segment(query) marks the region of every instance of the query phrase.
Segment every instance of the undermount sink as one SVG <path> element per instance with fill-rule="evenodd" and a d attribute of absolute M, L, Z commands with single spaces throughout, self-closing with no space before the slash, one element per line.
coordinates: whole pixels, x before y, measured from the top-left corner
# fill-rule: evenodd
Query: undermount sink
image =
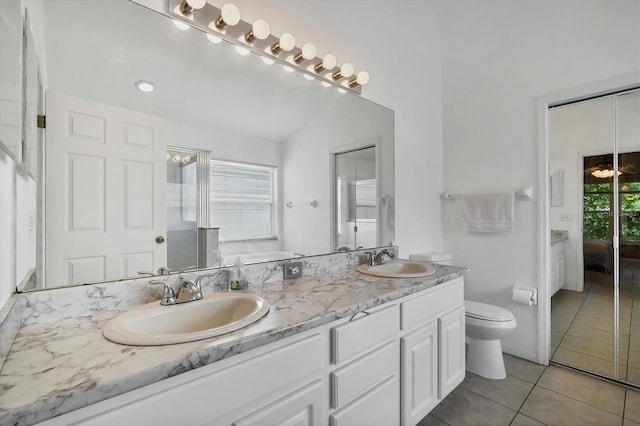
<path fill-rule="evenodd" d="M 396 260 L 384 264 L 374 265 L 362 264 L 357 267 L 357 271 L 364 274 L 382 277 L 393 278 L 415 278 L 427 276 L 434 274 L 436 272 L 436 268 L 432 264 L 428 264 L 404 260 Z"/>
<path fill-rule="evenodd" d="M 260 319 L 268 313 L 270 306 L 268 302 L 257 295 L 246 293 L 219 292 L 206 295 L 201 300 L 168 306 L 162 306 L 159 302 L 155 302 L 131 309 L 118 315 L 109 321 L 103 328 L 103 336 L 113 342 L 130 345 L 160 345 L 181 343 L 204 339 L 232 332 L 247 326 Z"/>

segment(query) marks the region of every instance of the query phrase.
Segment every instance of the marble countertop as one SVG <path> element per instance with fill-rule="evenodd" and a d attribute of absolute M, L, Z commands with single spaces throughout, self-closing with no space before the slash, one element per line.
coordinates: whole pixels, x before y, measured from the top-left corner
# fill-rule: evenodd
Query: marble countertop
<path fill-rule="evenodd" d="M 464 275 L 468 269 L 451 266 L 437 265 L 436 274 L 424 278 L 402 279 L 380 278 L 361 274 L 351 268 L 284 281 L 269 282 L 250 286 L 250 292 L 258 294 L 268 300 L 271 305 L 270 313 L 256 324 L 233 333 L 195 342 L 162 346 L 126 346 L 110 342 L 103 337 L 101 331 L 103 325 L 119 313 L 115 311 L 102 311 L 89 317 L 71 318 L 48 324 L 29 324 L 20 328 L 0 374 L 0 424 L 33 424 L 126 392 L 307 330 L 366 309 L 424 290 Z"/>

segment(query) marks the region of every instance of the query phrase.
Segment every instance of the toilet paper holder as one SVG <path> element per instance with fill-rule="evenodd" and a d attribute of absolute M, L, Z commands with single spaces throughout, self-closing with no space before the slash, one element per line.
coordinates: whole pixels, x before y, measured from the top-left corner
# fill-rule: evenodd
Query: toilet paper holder
<path fill-rule="evenodd" d="M 512 299 L 514 302 L 531 306 L 537 305 L 538 297 L 538 292 L 537 288 L 527 287 L 519 287 L 514 285 L 512 289 Z"/>

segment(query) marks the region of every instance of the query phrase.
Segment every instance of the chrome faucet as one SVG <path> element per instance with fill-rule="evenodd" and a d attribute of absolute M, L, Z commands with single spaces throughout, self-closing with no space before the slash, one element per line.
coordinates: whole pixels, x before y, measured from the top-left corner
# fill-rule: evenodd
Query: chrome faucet
<path fill-rule="evenodd" d="M 195 301 L 202 299 L 203 297 L 199 281 L 201 277 L 197 277 L 196 282 L 180 278 L 181 282 L 176 295 L 173 289 L 166 281 L 158 280 L 150 281 L 149 284 L 156 285 L 163 285 L 164 287 L 163 293 L 160 304 L 166 306 Z"/>
<path fill-rule="evenodd" d="M 395 258 L 395 254 L 387 249 L 382 249 L 377 253 L 369 252 L 367 253 L 368 257 L 368 264 L 371 266 L 380 265 L 385 263 L 384 255 L 386 255 L 391 259 Z"/>

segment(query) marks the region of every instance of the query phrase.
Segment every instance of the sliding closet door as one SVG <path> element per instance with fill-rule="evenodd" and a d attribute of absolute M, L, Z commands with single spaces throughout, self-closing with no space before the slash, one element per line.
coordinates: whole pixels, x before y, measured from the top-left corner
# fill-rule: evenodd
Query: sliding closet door
<path fill-rule="evenodd" d="M 618 379 L 640 385 L 640 89 L 615 95 L 615 127 L 618 156 L 617 190 L 618 224 L 620 242 L 617 255 L 616 295 L 617 327 L 616 333 L 618 338 Z"/>
<path fill-rule="evenodd" d="M 640 91 L 634 90 L 554 107 L 549 110 L 550 170 L 562 170 L 564 175 L 564 196 L 562 202 L 549 208 L 552 234 L 551 282 L 557 282 L 560 289 L 551 298 L 551 356 L 552 361 L 622 381 L 640 384 L 640 339 L 640 307 L 636 300 L 640 294 Z"/>

